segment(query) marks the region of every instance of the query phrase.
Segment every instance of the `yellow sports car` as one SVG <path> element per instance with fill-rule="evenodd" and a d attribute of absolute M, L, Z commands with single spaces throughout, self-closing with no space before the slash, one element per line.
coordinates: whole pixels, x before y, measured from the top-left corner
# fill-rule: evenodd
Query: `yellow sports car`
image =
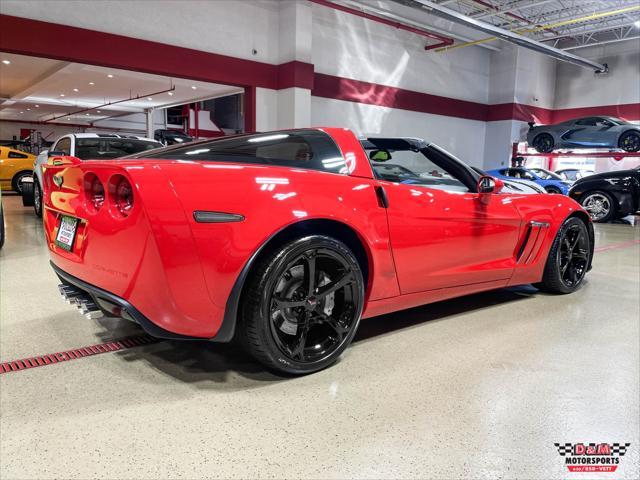
<path fill-rule="evenodd" d="M 35 156 L 21 151 L 4 146 L 0 146 L 0 190 L 13 190 L 21 194 L 21 181 L 23 177 L 32 175 L 35 158 Z"/>

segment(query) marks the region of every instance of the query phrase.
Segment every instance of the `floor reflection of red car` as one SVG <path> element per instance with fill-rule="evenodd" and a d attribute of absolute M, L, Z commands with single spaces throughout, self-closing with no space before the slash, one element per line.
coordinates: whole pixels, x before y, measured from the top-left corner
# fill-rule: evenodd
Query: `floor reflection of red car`
<path fill-rule="evenodd" d="M 359 140 L 346 129 L 323 128 L 244 135 L 190 143 L 110 161 L 77 161 L 72 157 L 53 158 L 45 170 L 45 228 L 54 269 L 62 281 L 61 292 L 88 316 L 109 315 L 135 320 L 152 335 L 167 338 L 206 339 L 225 342 L 237 337 L 255 358 L 271 368 L 294 373 L 312 372 L 333 363 L 352 340 L 360 319 L 470 293 L 532 282 L 545 291 L 568 293 L 579 287 L 592 261 L 593 231 L 588 215 L 571 199 L 557 196 L 501 192 L 502 181 L 482 176 L 439 147 L 417 139 L 383 138 Z"/>

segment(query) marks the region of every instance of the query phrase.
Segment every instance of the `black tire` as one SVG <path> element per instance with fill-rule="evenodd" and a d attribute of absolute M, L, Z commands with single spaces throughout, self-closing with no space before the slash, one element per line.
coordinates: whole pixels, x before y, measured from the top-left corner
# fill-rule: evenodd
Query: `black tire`
<path fill-rule="evenodd" d="M 12 190 L 18 193 L 21 194 L 21 182 L 22 178 L 33 175 L 32 174 L 32 172 L 27 170 L 28 171 L 21 171 L 15 174 L 13 178 L 12 179 Z"/>
<path fill-rule="evenodd" d="M 627 152 L 635 152 L 640 151 L 640 133 L 635 131 L 629 131 L 622 134 L 619 140 L 619 147 Z"/>
<path fill-rule="evenodd" d="M 533 139 L 533 146 L 538 152 L 543 153 L 549 153 L 553 151 L 555 144 L 553 137 L 547 133 L 542 133 L 538 135 Z"/>
<path fill-rule="evenodd" d="M 595 190 L 583 194 L 580 199 L 580 203 L 589 214 L 593 222 L 604 223 L 609 221 L 618 216 L 617 207 L 615 201 L 611 195 L 604 191 Z"/>
<path fill-rule="evenodd" d="M 364 281 L 357 259 L 348 247 L 338 240 L 323 235 L 313 235 L 292 241 L 275 249 L 264 257 L 253 270 L 244 291 L 238 329 L 239 340 L 253 357 L 268 368 L 291 374 L 308 374 L 322 369 L 334 363 L 351 342 L 357 330 L 362 312 L 364 299 Z M 307 345 L 310 340 L 316 344 Z"/>
<path fill-rule="evenodd" d="M 562 194 L 562 192 L 559 188 L 552 186 L 547 186 L 546 188 L 545 186 L 545 191 L 550 194 Z"/>
<path fill-rule="evenodd" d="M 5 233 L 4 218 L 4 214 L 3 209 L 1 203 L 0 204 L 0 248 L 2 248 L 4 244 L 5 240 Z"/>
<path fill-rule="evenodd" d="M 35 178 L 33 182 L 25 182 L 21 184 L 22 186 L 21 192 L 22 202 L 23 206 L 34 206 L 34 192 Z"/>
<path fill-rule="evenodd" d="M 571 293 L 578 289 L 582 284 L 591 260 L 592 249 L 587 227 L 583 221 L 576 217 L 570 217 L 563 224 L 556 235 L 548 256 L 541 282 L 533 285 L 542 291 L 550 293 L 563 294 Z"/>
<path fill-rule="evenodd" d="M 34 210 L 35 215 L 40 218 L 42 217 L 42 192 L 37 178 L 34 174 L 34 198 L 33 202 Z"/>

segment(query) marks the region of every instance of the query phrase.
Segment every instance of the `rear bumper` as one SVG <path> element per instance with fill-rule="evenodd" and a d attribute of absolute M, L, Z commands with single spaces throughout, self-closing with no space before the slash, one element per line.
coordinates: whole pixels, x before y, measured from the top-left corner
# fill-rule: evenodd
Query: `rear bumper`
<path fill-rule="evenodd" d="M 149 334 L 158 338 L 180 340 L 205 340 L 221 342 L 229 341 L 233 335 L 233 330 L 227 332 L 228 328 L 221 328 L 219 332 L 212 338 L 194 337 L 183 335 L 171 332 L 159 326 L 140 312 L 138 309 L 126 300 L 112 293 L 84 281 L 64 271 L 52 262 L 50 262 L 52 268 L 63 284 L 72 286 L 86 293 L 102 311 L 106 316 L 123 318 L 137 323 Z"/>

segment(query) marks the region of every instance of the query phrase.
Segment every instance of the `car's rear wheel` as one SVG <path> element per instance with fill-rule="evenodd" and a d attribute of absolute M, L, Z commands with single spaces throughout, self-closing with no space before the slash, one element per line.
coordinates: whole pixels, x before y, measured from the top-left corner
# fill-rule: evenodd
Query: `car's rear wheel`
<path fill-rule="evenodd" d="M 564 294 L 570 293 L 578 289 L 582 283 L 590 262 L 590 257 L 592 250 L 587 227 L 583 221 L 575 217 L 571 217 L 565 221 L 559 230 L 550 250 L 541 282 L 533 285 L 545 292 Z"/>
<path fill-rule="evenodd" d="M 41 188 L 37 179 L 34 174 L 34 203 L 33 203 L 35 215 L 38 217 L 42 217 L 42 195 Z"/>
<path fill-rule="evenodd" d="M 608 193 L 601 191 L 594 191 L 586 194 L 580 199 L 580 202 L 583 207 L 589 214 L 591 218 L 595 222 L 601 222 L 603 223 L 611 220 L 616 215 L 616 210 L 614 201 Z"/>
<path fill-rule="evenodd" d="M 553 151 L 555 141 L 551 135 L 546 133 L 543 133 L 536 136 L 533 141 L 533 146 L 538 152 L 543 153 L 549 153 Z"/>
<path fill-rule="evenodd" d="M 620 137 L 619 142 L 619 147 L 628 152 L 636 152 L 640 150 L 640 133 L 634 131 L 630 131 L 625 133 Z"/>
<path fill-rule="evenodd" d="M 22 181 L 24 178 L 32 175 L 32 171 L 21 171 L 16 174 L 12 179 L 12 190 L 20 194 L 22 193 Z"/>
<path fill-rule="evenodd" d="M 28 181 L 30 182 L 21 182 L 21 192 L 22 202 L 23 206 L 32 206 L 34 201 L 34 182 Z"/>
<path fill-rule="evenodd" d="M 333 363 L 351 342 L 358 326 L 363 308 L 364 284 L 362 273 L 357 260 L 349 248 L 338 240 L 325 236 L 313 235 L 290 242 L 278 248 L 262 259 L 254 271 L 245 290 L 238 334 L 251 355 L 267 367 L 287 373 L 304 374 L 319 370 Z"/>
<path fill-rule="evenodd" d="M 552 186 L 546 186 L 545 189 L 546 192 L 550 194 L 562 194 L 562 192 L 558 187 Z"/>

